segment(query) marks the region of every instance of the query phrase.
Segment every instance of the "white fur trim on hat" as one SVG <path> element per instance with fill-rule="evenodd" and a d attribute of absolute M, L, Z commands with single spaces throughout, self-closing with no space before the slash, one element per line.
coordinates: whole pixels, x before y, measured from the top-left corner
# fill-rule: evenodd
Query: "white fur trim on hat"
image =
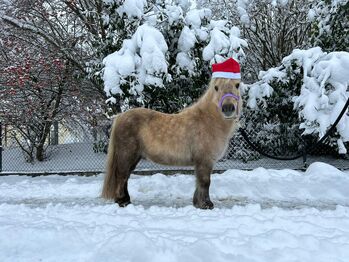
<path fill-rule="evenodd" d="M 212 74 L 212 78 L 222 78 L 237 79 L 241 79 L 241 75 L 240 73 L 224 72 L 213 72 Z"/>

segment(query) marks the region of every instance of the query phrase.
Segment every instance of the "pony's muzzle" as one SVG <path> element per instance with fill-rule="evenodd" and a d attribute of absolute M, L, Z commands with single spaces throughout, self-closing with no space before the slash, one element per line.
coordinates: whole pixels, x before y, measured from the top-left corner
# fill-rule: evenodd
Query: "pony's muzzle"
<path fill-rule="evenodd" d="M 222 112 L 225 118 L 230 118 L 234 116 L 235 110 L 235 105 L 231 103 L 227 103 L 222 105 Z"/>
<path fill-rule="evenodd" d="M 219 107 L 220 107 L 224 117 L 228 119 L 233 118 L 235 118 L 239 116 L 239 110 L 238 105 L 240 98 L 241 97 L 237 95 L 232 93 L 227 93 L 222 96 L 219 102 Z M 237 105 L 234 104 L 233 101 L 237 101 Z"/>

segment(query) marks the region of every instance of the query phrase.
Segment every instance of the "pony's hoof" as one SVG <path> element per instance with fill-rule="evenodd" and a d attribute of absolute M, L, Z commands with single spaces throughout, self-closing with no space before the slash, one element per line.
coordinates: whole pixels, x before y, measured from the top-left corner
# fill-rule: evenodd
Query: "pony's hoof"
<path fill-rule="evenodd" d="M 120 207 L 125 207 L 131 203 L 131 201 L 129 200 L 115 200 L 115 201 L 119 206 Z"/>
<path fill-rule="evenodd" d="M 201 204 L 197 203 L 193 205 L 197 208 L 204 209 L 212 209 L 214 208 L 214 204 L 209 200 L 207 200 L 200 203 Z"/>

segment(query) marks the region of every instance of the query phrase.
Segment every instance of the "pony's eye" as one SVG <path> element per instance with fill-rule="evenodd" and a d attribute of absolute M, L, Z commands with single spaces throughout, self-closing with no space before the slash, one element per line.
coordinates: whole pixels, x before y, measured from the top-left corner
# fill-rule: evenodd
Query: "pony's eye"
<path fill-rule="evenodd" d="M 236 85 L 237 90 L 239 88 L 240 84 L 238 82 Z"/>
<path fill-rule="evenodd" d="M 216 86 L 214 87 L 217 92 L 218 90 L 218 86 Z"/>

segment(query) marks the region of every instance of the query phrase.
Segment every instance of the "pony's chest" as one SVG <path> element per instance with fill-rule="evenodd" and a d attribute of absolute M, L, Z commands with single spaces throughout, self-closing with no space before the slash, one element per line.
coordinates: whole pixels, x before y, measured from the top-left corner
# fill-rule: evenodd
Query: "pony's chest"
<path fill-rule="evenodd" d="M 226 139 L 222 139 L 218 144 L 217 142 L 217 149 L 215 150 L 214 159 L 217 161 L 222 158 L 225 154 L 226 150 L 227 151 L 229 144 L 230 138 L 227 137 Z"/>
<path fill-rule="evenodd" d="M 211 141 L 213 150 L 212 151 L 212 155 L 213 157 L 216 161 L 222 158 L 227 150 L 229 146 L 230 141 L 234 134 L 238 126 L 238 122 L 225 130 L 217 130 L 216 135 L 212 134 L 211 135 Z"/>

